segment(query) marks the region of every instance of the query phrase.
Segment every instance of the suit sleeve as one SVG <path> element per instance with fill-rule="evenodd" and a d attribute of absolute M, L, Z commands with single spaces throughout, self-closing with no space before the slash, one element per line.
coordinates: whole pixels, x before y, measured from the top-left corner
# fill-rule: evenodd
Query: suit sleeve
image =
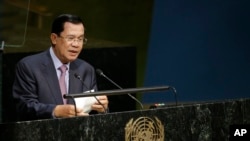
<path fill-rule="evenodd" d="M 19 120 L 30 120 L 39 119 L 52 118 L 52 112 L 56 105 L 52 104 L 48 104 L 40 103 L 38 99 L 37 88 L 38 82 L 41 83 L 46 83 L 44 82 L 39 82 L 39 81 L 33 71 L 37 70 L 33 70 L 34 66 L 30 66 L 30 64 L 22 61 L 18 63 L 16 67 L 15 78 L 13 86 L 13 96 L 16 103 L 16 107 L 17 113 Z"/>

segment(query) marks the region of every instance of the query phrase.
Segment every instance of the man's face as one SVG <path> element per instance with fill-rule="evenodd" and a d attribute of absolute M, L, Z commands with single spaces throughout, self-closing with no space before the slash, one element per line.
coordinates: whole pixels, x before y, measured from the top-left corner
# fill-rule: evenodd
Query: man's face
<path fill-rule="evenodd" d="M 60 36 L 53 33 L 51 35 L 51 40 L 54 45 L 53 49 L 56 55 L 62 63 L 67 63 L 73 61 L 77 58 L 81 51 L 83 47 L 84 33 L 84 28 L 82 24 L 73 24 L 69 22 L 66 22 L 64 25 L 64 30 L 65 31 L 61 32 Z"/>

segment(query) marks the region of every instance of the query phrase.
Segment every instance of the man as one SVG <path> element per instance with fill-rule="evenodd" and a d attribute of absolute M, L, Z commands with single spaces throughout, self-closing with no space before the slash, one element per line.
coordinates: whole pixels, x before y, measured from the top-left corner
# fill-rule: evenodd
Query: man
<path fill-rule="evenodd" d="M 82 20 L 77 16 L 68 14 L 64 14 L 57 17 L 53 22 L 50 37 L 52 46 L 47 50 L 41 53 L 23 58 L 23 59 L 18 62 L 16 68 L 16 75 L 13 87 L 13 96 L 16 102 L 17 112 L 19 116 L 19 120 L 29 120 L 53 118 L 74 117 L 75 115 L 80 116 L 85 116 L 89 113 L 83 113 L 84 109 L 74 106 L 72 100 L 63 99 L 62 95 L 66 93 L 81 93 L 85 91 L 97 90 L 95 71 L 93 67 L 83 60 L 77 58 L 81 51 L 86 40 L 85 35 L 85 29 Z M 97 97 L 98 100 L 91 107 L 92 110 L 99 112 L 104 112 L 108 107 L 108 100 L 106 95 Z M 65 72 L 60 71 L 62 66 L 65 68 Z"/>

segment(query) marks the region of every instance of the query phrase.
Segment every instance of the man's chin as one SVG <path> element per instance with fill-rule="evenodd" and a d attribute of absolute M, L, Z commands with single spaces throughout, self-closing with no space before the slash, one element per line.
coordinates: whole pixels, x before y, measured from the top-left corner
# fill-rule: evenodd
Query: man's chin
<path fill-rule="evenodd" d="M 68 61 L 71 62 L 77 59 L 78 56 L 74 56 L 73 58 L 72 56 L 68 58 Z"/>

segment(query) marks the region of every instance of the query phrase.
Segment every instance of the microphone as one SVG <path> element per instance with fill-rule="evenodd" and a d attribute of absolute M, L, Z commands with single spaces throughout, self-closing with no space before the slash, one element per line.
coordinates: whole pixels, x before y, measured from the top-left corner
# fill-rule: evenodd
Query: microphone
<path fill-rule="evenodd" d="M 114 85 L 120 89 L 124 89 L 116 83 L 104 74 L 102 70 L 98 69 L 96 71 L 98 75 L 99 75 L 105 78 Z M 128 92 L 128 96 L 135 100 L 136 102 L 140 104 L 141 108 L 142 110 L 143 108 L 143 106 L 141 102 L 132 95 L 129 93 Z"/>
<path fill-rule="evenodd" d="M 74 74 L 75 78 L 76 78 L 81 81 L 82 84 L 88 91 L 89 89 L 84 83 L 80 76 L 81 75 L 79 75 L 76 73 Z M 96 96 L 93 96 L 97 101 L 101 106 L 102 104 L 102 106 L 105 111 L 105 113 L 108 113 L 108 109 L 106 109 L 102 103 L 101 103 L 99 99 L 98 100 Z"/>

